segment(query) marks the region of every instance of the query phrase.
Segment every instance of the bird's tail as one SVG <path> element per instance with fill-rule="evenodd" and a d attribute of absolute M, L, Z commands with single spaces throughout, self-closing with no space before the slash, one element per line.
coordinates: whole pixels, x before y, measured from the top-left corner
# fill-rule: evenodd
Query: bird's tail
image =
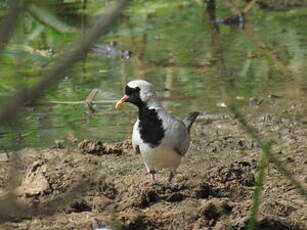
<path fill-rule="evenodd" d="M 187 128 L 187 129 L 190 134 L 190 129 L 192 125 L 196 119 L 199 114 L 199 112 L 190 112 L 187 117 L 183 120 L 184 123 Z"/>

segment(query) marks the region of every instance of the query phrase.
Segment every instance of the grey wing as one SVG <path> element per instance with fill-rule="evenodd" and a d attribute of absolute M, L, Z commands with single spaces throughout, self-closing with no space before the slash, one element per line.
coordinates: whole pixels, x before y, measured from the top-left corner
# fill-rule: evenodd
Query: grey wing
<path fill-rule="evenodd" d="M 182 126 L 180 128 L 180 134 L 178 138 L 181 141 L 178 144 L 177 151 L 179 151 L 181 155 L 185 155 L 185 154 L 187 151 L 189 147 L 190 143 L 190 137 L 188 131 L 188 129 L 186 127 L 183 123 L 182 121 Z"/>
<path fill-rule="evenodd" d="M 183 155 L 186 153 L 189 147 L 190 141 L 190 139 L 187 128 L 186 127 L 182 121 L 176 119 L 176 121 L 173 120 L 170 125 L 168 130 L 169 134 L 169 140 L 168 138 L 169 143 L 172 143 L 174 149 L 178 154 Z"/>

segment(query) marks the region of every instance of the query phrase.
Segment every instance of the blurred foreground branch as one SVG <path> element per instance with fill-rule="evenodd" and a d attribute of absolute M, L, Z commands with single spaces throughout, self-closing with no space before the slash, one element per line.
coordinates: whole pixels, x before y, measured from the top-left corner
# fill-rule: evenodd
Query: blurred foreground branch
<path fill-rule="evenodd" d="M 261 148 L 264 152 L 264 149 L 266 153 L 269 161 L 273 163 L 281 173 L 283 173 L 286 178 L 293 184 L 301 195 L 307 200 L 307 192 L 302 184 L 293 177 L 291 173 L 276 156 L 276 154 L 272 152 L 271 148 L 267 148 L 267 142 L 261 139 L 260 135 L 256 129 L 248 125 L 245 119 L 242 114 L 240 114 L 236 107 L 232 106 L 229 107 L 230 111 L 235 115 L 235 119 L 238 120 L 241 125 L 244 129 L 257 143 Z"/>
<path fill-rule="evenodd" d="M 277 155 L 272 152 L 271 145 L 270 141 L 263 140 L 256 129 L 247 124 L 246 120 L 243 116 L 238 110 L 236 106 L 230 106 L 229 109 L 233 114 L 235 119 L 240 123 L 242 127 L 256 142 L 260 147 L 262 151 L 257 162 L 257 167 L 258 171 L 256 179 L 256 185 L 255 190 L 253 194 L 253 202 L 250 215 L 248 229 L 251 230 L 256 230 L 258 222 L 257 217 L 260 205 L 262 201 L 261 200 L 262 193 L 265 182 L 266 174 L 265 172 L 268 167 L 268 163 L 272 162 L 276 167 L 295 187 L 300 194 L 307 200 L 307 192 L 302 184 L 297 180 L 294 177 L 291 173 L 275 155 Z"/>
<path fill-rule="evenodd" d="M 257 171 L 258 171 L 255 182 L 256 182 L 256 186 L 253 195 L 253 203 L 250 212 L 250 214 L 248 226 L 248 230 L 256 230 L 257 228 L 258 222 L 257 217 L 258 219 L 258 213 L 262 200 L 261 200 L 264 187 L 266 179 L 267 173 L 266 174 L 269 164 L 268 155 L 270 154 L 271 148 L 271 143 L 269 142 L 265 142 L 267 143 L 262 144 L 261 149 L 262 151 L 259 157 L 257 164 Z"/>
<path fill-rule="evenodd" d="M 14 33 L 15 28 L 20 10 L 21 9 L 21 5 L 20 0 L 9 0 L 11 1 L 7 1 L 8 7 L 8 12 L 6 16 L 2 19 L 0 26 L 0 48 L 3 48 L 6 44 L 11 38 Z"/>
<path fill-rule="evenodd" d="M 254 29 L 255 27 L 251 21 L 246 20 L 243 32 L 244 32 L 247 37 L 261 50 L 264 55 L 271 59 L 271 61 L 275 64 L 285 77 L 287 79 L 291 79 L 292 77 L 292 72 L 279 56 L 274 51 L 269 49 L 263 41 L 259 38 L 258 38 L 257 34 Z M 258 0 L 252 0 L 248 3 L 246 5 L 242 10 L 239 8 L 233 0 L 227 2 L 226 3 L 234 14 L 236 14 L 231 18 L 235 18 L 239 15 L 245 15 L 246 18 L 248 12 L 256 5 L 257 1 Z"/>
<path fill-rule="evenodd" d="M 12 96 L 6 100 L 7 102 L 0 113 L 0 124 L 6 122 L 11 121 L 16 119 L 16 116 L 22 106 L 42 96 L 45 90 L 53 84 L 54 84 L 63 78 L 66 71 L 76 62 L 81 60 L 84 56 L 90 49 L 95 41 L 102 35 L 106 34 L 110 30 L 112 26 L 118 18 L 123 10 L 130 0 L 120 0 L 104 15 L 95 18 L 91 29 L 87 32 L 87 36 L 80 41 L 76 43 L 71 47 L 77 47 L 64 56 L 57 62 L 53 68 L 45 72 L 39 82 L 31 87 L 21 90 L 14 96 Z"/>
<path fill-rule="evenodd" d="M 44 91 L 53 84 L 54 84 L 63 78 L 66 71 L 70 67 L 75 63 L 83 58 L 85 54 L 89 51 L 95 41 L 102 35 L 106 34 L 119 16 L 124 8 L 130 0 L 119 0 L 112 8 L 108 10 L 107 14 L 97 17 L 90 30 L 88 31 L 87 36 L 80 41 L 75 43 L 71 51 L 64 56 L 50 69 L 45 72 L 38 83 L 29 88 L 23 89 L 6 99 L 6 105 L 4 105 L 0 114 L 0 124 L 9 123 L 16 119 L 16 117 L 22 106 L 33 101 L 43 95 Z M 9 192 L 5 195 L 0 197 L 0 207 L 2 207 L 0 214 L 0 223 L 37 214 L 41 214 L 47 212 L 51 212 L 49 207 L 46 211 L 41 208 L 36 210 L 18 202 L 17 196 L 14 191 L 17 185 L 18 176 L 16 173 L 17 165 L 20 162 L 18 158 L 12 160 L 13 164 L 11 168 L 10 177 L 11 182 L 8 188 Z M 0 30 L 0 48 L 11 38 L 14 28 L 12 24 L 15 24 L 17 18 L 19 6 L 19 0 L 10 0 L 9 3 L 11 7 L 11 10 L 3 21 Z M 78 194 L 80 190 L 84 187 L 82 182 L 72 190 L 72 193 L 67 193 L 69 197 L 76 197 L 70 194 Z M 62 202 L 62 200 L 59 202 L 54 202 L 53 206 L 47 206 L 51 207 L 51 211 L 56 209 Z M 91 101 L 97 93 L 93 92 L 90 97 L 87 98 L 87 101 Z"/>
<path fill-rule="evenodd" d="M 244 31 L 246 36 L 260 49 L 261 49 L 264 55 L 271 59 L 273 63 L 277 66 L 280 71 L 282 72 L 286 79 L 291 79 L 292 77 L 292 73 L 289 69 L 288 67 L 281 59 L 278 55 L 274 53 L 275 52 L 266 47 L 265 42 L 261 41 L 254 33 L 254 27 L 252 23 L 250 22 L 248 22 Z"/>

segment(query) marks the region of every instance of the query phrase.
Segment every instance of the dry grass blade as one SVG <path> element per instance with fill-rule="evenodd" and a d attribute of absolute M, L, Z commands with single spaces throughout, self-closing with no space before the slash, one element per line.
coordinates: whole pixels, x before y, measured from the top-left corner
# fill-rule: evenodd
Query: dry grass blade
<path fill-rule="evenodd" d="M 264 186 L 266 179 L 266 174 L 268 167 L 268 154 L 271 148 L 271 144 L 268 142 L 261 146 L 262 151 L 259 158 L 257 168 L 258 173 L 256 179 L 256 187 L 253 196 L 253 202 L 250 215 L 248 229 L 251 230 L 256 230 L 257 228 L 257 217 L 259 209 L 261 203 L 261 199 Z"/>

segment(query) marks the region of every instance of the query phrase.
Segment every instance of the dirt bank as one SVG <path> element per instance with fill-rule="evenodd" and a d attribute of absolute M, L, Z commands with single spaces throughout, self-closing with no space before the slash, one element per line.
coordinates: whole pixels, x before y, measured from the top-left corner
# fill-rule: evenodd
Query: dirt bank
<path fill-rule="evenodd" d="M 237 121 L 229 119 L 221 120 L 200 119 L 193 128 L 192 133 L 193 142 L 189 152 L 179 169 L 176 181 L 172 185 L 166 182 L 167 172 L 160 172 L 156 184 L 151 184 L 139 155 L 134 154 L 128 142 L 112 148 L 97 142 L 84 142 L 78 146 L 83 149 L 22 149 L 15 157 L 11 154 L 7 162 L 2 154 L 0 181 L 1 217 L 2 229 L 31 229 L 35 230 L 58 229 L 92 229 L 106 226 L 112 229 L 136 230 L 155 229 L 189 229 L 193 230 L 204 229 L 220 230 L 233 229 L 245 229 L 251 205 L 251 199 L 255 184 L 256 161 L 259 151 L 258 146 L 242 130 Z M 306 187 L 307 181 L 307 143 L 306 110 L 302 104 L 287 104 L 280 99 L 266 102 L 258 106 L 253 106 L 246 111 L 247 121 L 258 129 L 262 135 L 273 141 L 273 149 L 297 179 Z M 307 203 L 304 199 L 274 166 L 270 166 L 259 215 L 260 223 L 258 229 L 292 230 L 307 229 Z M 15 185 L 12 175 L 19 175 L 15 195 L 7 192 L 7 187 Z M 13 207 L 10 202 L 16 198 L 17 202 Z M 118 146 L 125 151 L 117 151 Z M 113 154 L 105 154 L 111 149 Z"/>

